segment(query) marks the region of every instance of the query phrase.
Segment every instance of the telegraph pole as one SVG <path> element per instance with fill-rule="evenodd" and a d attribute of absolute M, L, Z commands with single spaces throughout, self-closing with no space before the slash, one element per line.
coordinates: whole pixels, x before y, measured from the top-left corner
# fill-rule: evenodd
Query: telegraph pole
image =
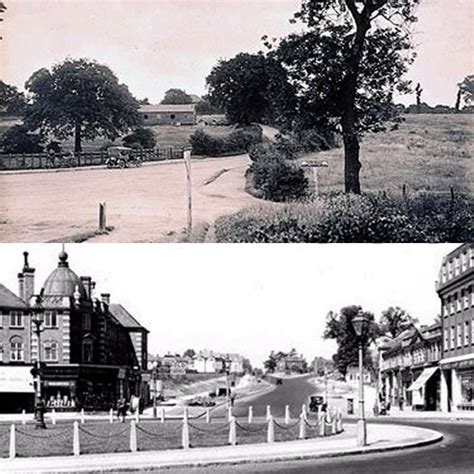
<path fill-rule="evenodd" d="M 186 181 L 187 203 L 187 234 L 188 238 L 191 234 L 192 228 L 192 191 L 191 168 L 191 149 L 186 147 L 183 151 L 183 157 L 185 166 L 186 174 Z"/>

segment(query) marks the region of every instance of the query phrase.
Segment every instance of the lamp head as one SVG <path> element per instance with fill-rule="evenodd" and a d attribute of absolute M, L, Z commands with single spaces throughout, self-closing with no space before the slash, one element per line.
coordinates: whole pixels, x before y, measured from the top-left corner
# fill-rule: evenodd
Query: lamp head
<path fill-rule="evenodd" d="M 360 338 L 365 335 L 366 332 L 369 324 L 369 320 L 367 316 L 361 311 L 359 311 L 357 315 L 352 319 L 352 324 L 355 332 L 358 338 Z"/>

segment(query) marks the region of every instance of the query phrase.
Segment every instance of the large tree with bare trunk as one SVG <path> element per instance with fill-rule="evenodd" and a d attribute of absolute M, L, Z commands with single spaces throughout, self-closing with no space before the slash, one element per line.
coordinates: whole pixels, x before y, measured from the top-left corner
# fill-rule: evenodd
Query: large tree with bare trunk
<path fill-rule="evenodd" d="M 298 107 L 294 111 L 291 123 L 307 128 L 321 126 L 334 127 L 342 131 L 344 147 L 345 173 L 345 192 L 360 193 L 360 139 L 364 133 L 385 130 L 387 123 L 399 121 L 398 111 L 393 102 L 394 92 L 409 93 L 409 83 L 402 79 L 414 57 L 411 47 L 409 26 L 416 20 L 415 9 L 420 0 L 303 0 L 300 11 L 295 14 L 294 22 L 302 22 L 302 32 L 291 34 L 277 43 L 266 43 L 272 55 L 278 59 L 288 72 L 290 82 L 296 90 Z"/>

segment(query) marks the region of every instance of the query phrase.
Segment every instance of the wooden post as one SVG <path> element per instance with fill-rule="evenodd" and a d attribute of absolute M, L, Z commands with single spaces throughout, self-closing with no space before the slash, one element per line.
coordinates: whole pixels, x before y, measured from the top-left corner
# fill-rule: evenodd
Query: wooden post
<path fill-rule="evenodd" d="M 79 456 L 80 454 L 80 447 L 79 430 L 79 426 L 77 421 L 74 421 L 73 426 L 73 452 L 74 456 Z"/>
<path fill-rule="evenodd" d="M 301 413 L 300 418 L 299 435 L 299 439 L 306 439 L 306 421 L 304 416 L 303 413 Z"/>
<path fill-rule="evenodd" d="M 105 202 L 103 203 L 99 203 L 99 231 L 103 233 L 106 229 L 106 204 Z"/>
<path fill-rule="evenodd" d="M 16 438 L 15 425 L 11 423 L 10 430 L 10 434 L 9 453 L 9 458 L 12 459 L 16 457 Z"/>
<path fill-rule="evenodd" d="M 274 438 L 274 421 L 272 415 L 270 415 L 268 420 L 267 437 L 267 442 L 270 443 L 274 443 L 275 439 Z"/>
<path fill-rule="evenodd" d="M 187 235 L 190 236 L 192 229 L 192 191 L 191 168 L 191 150 L 187 149 L 183 151 L 183 157 L 185 165 L 186 173 L 186 180 L 187 202 Z"/>
<path fill-rule="evenodd" d="M 286 405 L 285 408 L 285 423 L 287 426 L 290 422 L 290 414 L 289 405 Z"/>
<path fill-rule="evenodd" d="M 135 420 L 131 420 L 130 427 L 130 451 L 133 452 L 137 452 L 137 439 L 136 426 L 136 422 Z"/>
<path fill-rule="evenodd" d="M 250 405 L 248 411 L 248 423 L 251 424 L 252 424 L 253 420 L 253 406 Z"/>
<path fill-rule="evenodd" d="M 236 420 L 234 416 L 233 415 L 230 419 L 229 430 L 229 444 L 233 446 L 235 446 L 237 444 L 236 433 Z"/>
<path fill-rule="evenodd" d="M 406 184 L 403 184 L 402 189 L 402 195 L 404 199 L 406 196 L 406 190 L 407 192 Z"/>
<path fill-rule="evenodd" d="M 454 189 L 451 185 L 450 190 L 451 196 L 451 200 L 453 201 L 455 200 L 455 196 Z"/>

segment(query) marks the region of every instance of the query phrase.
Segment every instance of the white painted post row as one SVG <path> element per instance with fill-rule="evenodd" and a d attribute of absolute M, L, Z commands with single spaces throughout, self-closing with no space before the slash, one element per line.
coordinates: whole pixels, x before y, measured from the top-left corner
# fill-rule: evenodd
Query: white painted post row
<path fill-rule="evenodd" d="M 249 406 L 248 417 L 248 423 L 251 424 L 252 424 L 253 420 L 253 406 Z"/>

